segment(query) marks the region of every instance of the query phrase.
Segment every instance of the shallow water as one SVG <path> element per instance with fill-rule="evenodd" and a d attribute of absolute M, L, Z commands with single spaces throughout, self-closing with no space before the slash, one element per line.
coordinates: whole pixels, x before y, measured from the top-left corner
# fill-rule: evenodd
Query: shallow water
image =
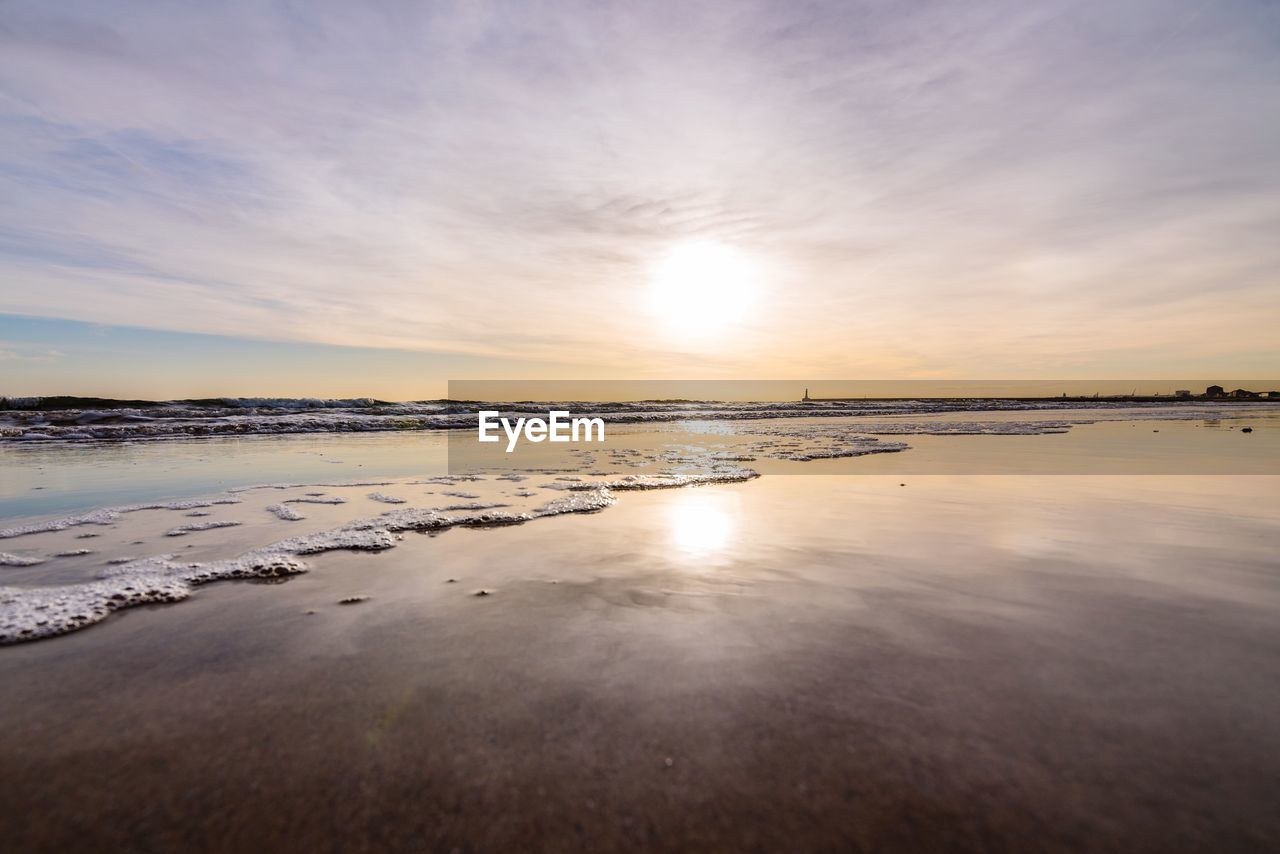
<path fill-rule="evenodd" d="M 590 849 L 1264 850 L 1280 844 L 1273 806 L 1280 794 L 1280 476 L 896 474 L 841 477 L 769 474 L 745 483 L 624 493 L 604 512 L 532 520 L 524 525 L 412 533 L 377 555 L 336 551 L 304 557 L 312 571 L 269 583 L 226 582 L 198 587 L 186 602 L 121 610 L 89 629 L 0 649 L 0 817 L 13 850 L 52 850 L 73 845 L 144 850 Z M 352 471 L 299 452 L 296 438 L 255 439 L 218 454 L 167 443 L 137 450 L 175 466 L 142 500 L 182 497 L 174 491 L 237 479 L 327 483 L 379 472 L 390 485 L 239 491 L 236 505 L 126 513 L 113 522 L 0 540 L 0 550 L 44 554 L 83 545 L 96 553 L 0 570 L 13 585 L 68 584 L 93 578 L 110 555 L 180 549 L 191 561 L 220 560 L 279 539 L 397 510 L 369 492 L 431 506 L 451 490 L 535 502 L 566 495 L 556 474 L 452 484 L 413 484 L 419 467 L 445 464 L 443 444 L 417 457 L 401 437 L 326 437 Z M 929 439 L 928 453 L 959 468 L 977 443 L 1046 449 L 1095 439 L 1098 459 L 1119 441 L 1228 449 L 1268 435 L 1188 423 L 1134 427 L 1122 422 L 1035 436 L 909 436 L 913 451 L 824 462 L 857 470 L 909 459 Z M 115 457 L 78 487 L 72 457 L 42 463 L 51 495 L 76 507 L 108 505 Z M 311 491 L 347 498 L 344 504 L 296 504 L 307 519 L 285 522 L 264 507 Z M 222 519 L 244 524 L 165 538 L 176 524 Z M 252 461 L 276 458 L 270 477 L 253 477 Z M 814 464 L 772 460 L 790 473 Z"/>
<path fill-rule="evenodd" d="M 742 465 L 771 474 L 1280 474 L 1280 406 L 1258 405 L 1224 418 L 1183 407 L 1165 412 L 1146 410 L 950 413 L 918 417 L 764 419 L 738 422 L 676 422 L 658 425 L 611 425 L 604 449 L 588 446 L 523 445 L 512 456 L 492 445 L 477 445 L 473 431 L 279 435 L 121 442 L 0 442 L 0 520 L 82 511 L 109 505 L 204 496 L 229 488 L 259 484 L 426 477 L 477 470 L 500 472 L 524 467 L 623 471 L 650 470 L 671 464 L 655 455 L 686 452 L 750 455 Z M 906 452 L 797 462 L 773 457 L 796 449 L 822 449 L 860 438 L 910 446 Z M 931 435 L 926 431 L 959 428 L 988 431 L 986 435 Z M 613 451 L 635 451 L 641 464 L 632 466 L 633 458 L 609 455 Z M 1247 436 L 1239 431 L 1247 425 L 1256 428 Z"/>
<path fill-rule="evenodd" d="M 88 510 L 104 506 L 209 495 L 232 487 L 279 482 L 313 482 L 444 474 L 447 465 L 444 436 L 438 433 L 405 434 L 264 436 L 163 441 L 0 444 L 0 469 L 6 474 L 0 485 L 0 520 Z"/>

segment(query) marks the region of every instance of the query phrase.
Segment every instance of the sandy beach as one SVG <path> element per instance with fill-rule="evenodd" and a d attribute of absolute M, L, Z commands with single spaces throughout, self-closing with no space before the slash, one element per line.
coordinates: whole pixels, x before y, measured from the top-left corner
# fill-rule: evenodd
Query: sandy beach
<path fill-rule="evenodd" d="M 1171 0 L 922 3 L 752 0 L 148 3 L 14 1 L 0 7 L 0 854 L 667 854 L 1247 854 L 1280 851 L 1280 358 L 1280 20 L 1275 3 Z"/>
<path fill-rule="evenodd" d="M 131 608 L 64 636 L 0 648 L 0 823 L 13 850 L 463 850 L 1264 850 L 1280 841 L 1274 810 L 1280 776 L 1280 581 L 1274 572 L 1280 481 L 1276 476 L 977 474 L 795 475 L 619 494 L 607 509 L 506 525 L 407 532 L 381 553 L 325 552 L 303 557 L 311 571 L 289 577 L 199 585 L 185 602 Z M 30 556 L 91 551 L 4 570 L 6 583 L 23 588 L 84 583 L 120 557 L 176 552 L 180 561 L 217 561 L 288 535 L 313 533 L 409 506 L 505 498 L 538 503 L 572 494 L 573 475 L 458 481 L 379 477 L 377 485 L 241 489 L 227 505 L 128 511 L 106 525 L 87 524 L 0 540 L 0 550 Z M 392 452 L 375 437 L 322 437 L 339 482 Z M 163 442 L 129 453 L 199 457 L 224 480 L 237 454 Z M 959 459 L 967 442 L 1068 442 L 1063 436 L 932 436 Z M 304 519 L 288 522 L 265 508 L 308 496 L 344 503 L 290 502 Z M 910 458 L 911 451 L 841 460 L 847 466 Z M 60 483 L 45 453 L 27 477 Z M 240 521 L 168 538 L 177 525 Z M 264 438 L 280 458 L 296 438 Z"/>

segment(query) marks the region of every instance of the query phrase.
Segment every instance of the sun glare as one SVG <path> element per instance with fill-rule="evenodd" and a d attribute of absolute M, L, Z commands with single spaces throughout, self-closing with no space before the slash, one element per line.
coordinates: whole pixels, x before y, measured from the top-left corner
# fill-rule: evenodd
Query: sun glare
<path fill-rule="evenodd" d="M 670 540 L 677 550 L 689 556 L 703 557 L 721 551 L 727 547 L 734 534 L 735 526 L 731 509 L 723 496 L 711 492 L 698 490 L 689 492 L 672 501 L 668 507 Z"/>
<path fill-rule="evenodd" d="M 650 293 L 650 310 L 675 332 L 687 335 L 709 334 L 722 331 L 742 320 L 755 297 L 758 285 L 758 268 L 750 257 L 735 247 L 720 242 L 699 240 L 682 243 L 672 247 L 653 266 Z"/>

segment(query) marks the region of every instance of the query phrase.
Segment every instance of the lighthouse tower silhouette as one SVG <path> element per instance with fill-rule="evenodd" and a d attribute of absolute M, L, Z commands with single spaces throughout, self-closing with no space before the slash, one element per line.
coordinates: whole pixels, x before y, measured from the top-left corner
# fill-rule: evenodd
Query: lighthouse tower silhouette
<path fill-rule="evenodd" d="M 807 401 L 810 399 L 809 394 L 809 390 L 806 386 L 804 393 L 803 401 Z"/>

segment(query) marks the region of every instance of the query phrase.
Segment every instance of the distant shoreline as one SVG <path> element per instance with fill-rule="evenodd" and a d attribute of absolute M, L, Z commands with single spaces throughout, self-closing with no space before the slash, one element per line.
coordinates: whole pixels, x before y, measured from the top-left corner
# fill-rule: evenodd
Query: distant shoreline
<path fill-rule="evenodd" d="M 490 405 L 498 401 L 446 398 L 391 401 L 372 398 L 258 398 L 254 397 L 178 398 L 165 400 L 119 399 L 88 396 L 52 395 L 48 396 L 0 396 L 0 412 L 43 412 L 98 409 L 146 409 L 181 406 L 197 409 L 271 409 L 292 410 L 373 409 L 410 405 L 428 405 L 461 407 Z M 747 400 L 664 398 L 640 398 L 628 400 L 548 399 L 500 401 L 512 404 L 590 403 L 605 406 L 632 406 L 641 404 L 792 405 L 832 403 L 899 403 L 910 402 L 933 403 L 1091 403 L 1226 404 L 1280 402 L 1280 397 L 1268 397 L 1266 392 L 1256 397 L 1238 397 L 1227 394 L 1219 396 L 1127 395 L 915 396 L 818 397 Z"/>
<path fill-rule="evenodd" d="M 1280 401 L 1280 397 L 1235 397 L 1226 395 L 1210 397 L 1204 395 L 1185 397 L 1169 395 L 1106 395 L 1074 396 L 1062 395 L 1058 396 L 1003 396 L 923 397 L 885 397 L 811 398 L 801 399 L 800 403 L 896 402 L 905 401 L 956 401 L 1034 403 L 1053 402 L 1082 403 L 1102 402 L 1115 403 L 1175 403 L 1179 404 L 1200 403 L 1252 403 Z"/>

